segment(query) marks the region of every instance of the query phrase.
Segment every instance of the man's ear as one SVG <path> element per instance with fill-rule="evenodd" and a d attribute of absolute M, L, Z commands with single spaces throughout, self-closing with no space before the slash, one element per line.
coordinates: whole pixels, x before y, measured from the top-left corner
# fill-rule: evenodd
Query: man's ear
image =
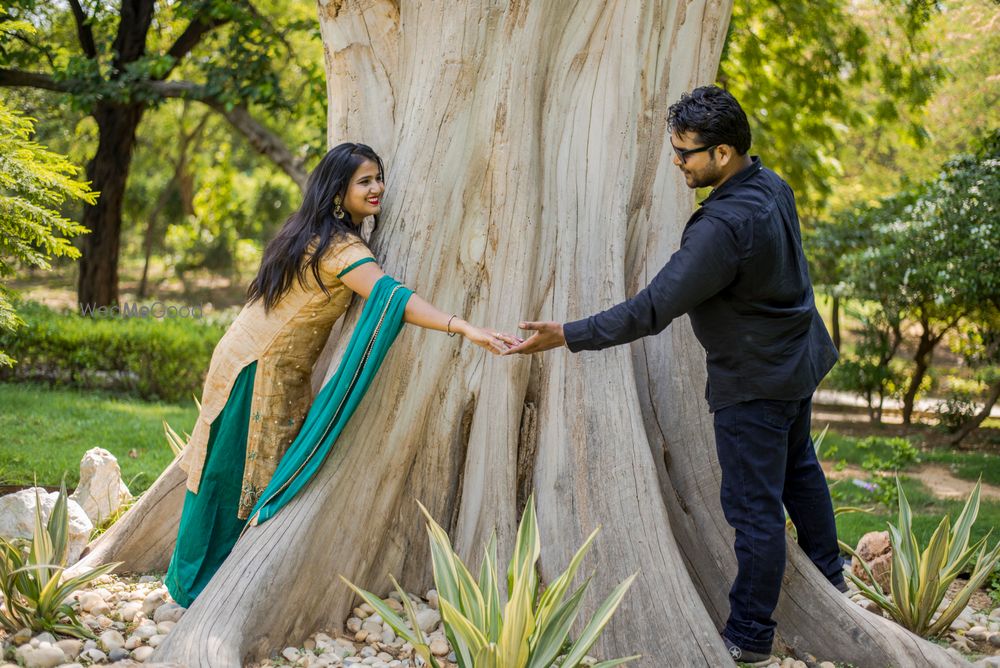
<path fill-rule="evenodd" d="M 734 153 L 734 149 L 730 145 L 724 144 L 720 144 L 715 148 L 716 156 L 716 160 L 720 166 L 724 167 L 728 164 L 735 154 Z"/>

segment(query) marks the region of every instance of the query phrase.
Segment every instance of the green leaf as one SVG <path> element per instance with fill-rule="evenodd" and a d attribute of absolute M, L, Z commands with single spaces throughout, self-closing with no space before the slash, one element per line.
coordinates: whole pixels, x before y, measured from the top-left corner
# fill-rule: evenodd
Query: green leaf
<path fill-rule="evenodd" d="M 608 622 L 634 580 L 639 573 L 635 573 L 617 586 L 598 608 L 594 616 L 586 626 L 566 656 L 562 665 L 565 668 L 575 668 L 586 655 L 590 648 L 595 643 L 604 627 Z"/>

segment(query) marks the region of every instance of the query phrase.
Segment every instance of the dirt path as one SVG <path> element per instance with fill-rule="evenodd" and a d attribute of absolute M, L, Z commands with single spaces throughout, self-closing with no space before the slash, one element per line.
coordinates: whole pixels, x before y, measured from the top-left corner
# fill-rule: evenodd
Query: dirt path
<path fill-rule="evenodd" d="M 962 500 L 966 499 L 975 486 L 975 482 L 955 477 L 946 466 L 938 464 L 926 464 L 919 467 L 904 471 L 905 475 L 920 481 L 938 498 L 950 500 Z M 835 463 L 823 461 L 822 466 L 828 478 L 832 480 L 847 478 L 858 478 L 864 480 L 869 475 L 858 466 L 848 465 L 841 470 L 835 470 Z M 1000 487 L 995 486 L 984 482 L 981 489 L 981 498 L 1000 501 Z"/>

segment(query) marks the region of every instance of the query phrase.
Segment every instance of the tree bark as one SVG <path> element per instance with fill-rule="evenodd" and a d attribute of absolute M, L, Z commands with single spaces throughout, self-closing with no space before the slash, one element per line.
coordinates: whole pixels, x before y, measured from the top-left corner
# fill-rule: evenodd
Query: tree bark
<path fill-rule="evenodd" d="M 93 190 L 100 192 L 96 205 L 84 207 L 82 223 L 90 232 L 82 238 L 83 246 L 79 265 L 78 286 L 78 302 L 82 305 L 105 306 L 116 305 L 118 301 L 118 263 L 121 229 L 121 215 L 125 189 L 134 146 L 137 128 L 145 109 L 141 104 L 123 105 L 100 102 L 94 114 L 99 130 L 99 143 L 97 151 L 87 168 L 87 177 Z"/>
<path fill-rule="evenodd" d="M 436 333 L 407 327 L 322 470 L 300 496 L 269 522 L 248 531 L 219 572 L 157 651 L 154 659 L 192 666 L 238 665 L 342 623 L 355 600 L 336 575 L 381 593 L 388 589 L 387 573 L 397 574 L 410 591 L 430 585 L 430 559 L 415 499 L 421 500 L 448 530 L 459 552 L 475 564 L 488 532 L 497 528 L 501 556 L 510 554 L 519 507 L 532 486 L 537 494 L 544 580 L 554 577 L 593 527 L 604 526 L 587 562 L 595 575 L 585 607 L 589 613 L 614 584 L 637 570 L 639 577 L 593 653 L 605 657 L 642 652 L 641 666 L 722 666 L 732 664 L 716 630 L 725 613 L 733 569 L 732 538 L 718 506 L 718 470 L 712 458 L 710 418 L 703 403 L 703 355 L 683 320 L 659 337 L 602 353 L 573 355 L 562 349 L 537 358 L 495 358 Z M 331 144 L 344 140 L 371 142 L 386 157 L 390 189 L 376 246 L 385 269 L 440 306 L 475 322 L 508 329 L 522 319 L 578 318 L 622 299 L 652 275 L 675 247 L 693 200 L 671 165 L 665 112 L 671 100 L 714 77 L 731 7 L 730 2 L 468 2 L 463 6 L 369 0 L 321 3 L 320 13 L 330 78 Z M 825 658 L 849 655 L 857 665 L 947 665 L 955 662 L 942 650 L 872 618 L 820 581 L 792 545 L 780 627 L 794 646 L 830 650 Z"/>
<path fill-rule="evenodd" d="M 78 562 L 67 569 L 67 578 L 88 571 L 101 564 L 116 561 L 122 562 L 116 571 L 138 573 L 165 572 L 174 548 L 180 515 L 185 495 L 187 477 L 175 461 L 161 474 L 150 488 L 142 494 L 129 510 L 105 532 L 87 546 Z"/>

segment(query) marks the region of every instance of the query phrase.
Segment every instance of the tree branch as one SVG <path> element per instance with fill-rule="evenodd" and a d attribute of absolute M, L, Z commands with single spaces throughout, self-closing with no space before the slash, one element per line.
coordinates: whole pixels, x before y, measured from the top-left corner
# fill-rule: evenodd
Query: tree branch
<path fill-rule="evenodd" d="M 302 166 L 302 160 L 296 158 L 283 142 L 281 138 L 255 119 L 244 105 L 236 105 L 230 108 L 218 98 L 207 93 L 204 88 L 194 83 L 178 81 L 150 82 L 146 85 L 147 89 L 165 98 L 178 98 L 196 100 L 205 104 L 226 118 L 228 122 L 246 138 L 253 148 L 276 164 L 304 191 L 308 175 Z"/>
<path fill-rule="evenodd" d="M 29 87 L 61 92 L 72 92 L 71 81 L 57 81 L 47 74 L 6 68 L 0 68 L 0 87 Z"/>
<path fill-rule="evenodd" d="M 87 22 L 88 18 L 78 0 L 69 0 L 77 27 L 77 32 L 81 47 L 85 55 L 89 58 L 97 59 L 97 51 L 92 31 L 90 26 Z"/>
<path fill-rule="evenodd" d="M 176 66 L 198 43 L 205 34 L 229 21 L 229 18 L 211 18 L 207 20 L 200 15 L 192 20 L 166 53 L 173 58 L 173 65 L 157 79 L 163 80 L 171 73 Z"/>

